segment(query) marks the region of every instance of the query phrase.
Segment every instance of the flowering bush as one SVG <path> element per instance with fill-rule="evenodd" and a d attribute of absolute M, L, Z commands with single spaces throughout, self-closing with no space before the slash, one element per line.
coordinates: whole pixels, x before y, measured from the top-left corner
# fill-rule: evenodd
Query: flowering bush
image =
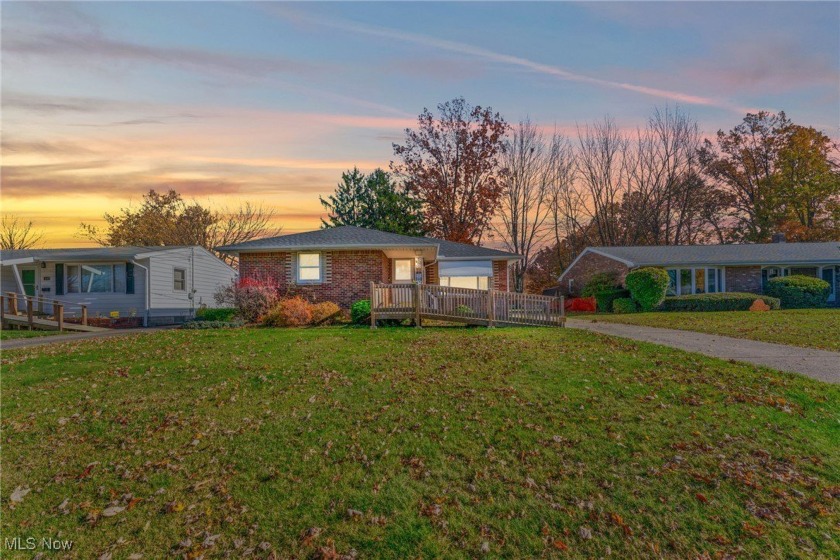
<path fill-rule="evenodd" d="M 294 327 L 307 325 L 312 322 L 312 305 L 300 296 L 283 299 L 264 317 L 263 322 L 266 326 L 281 327 Z"/>
<path fill-rule="evenodd" d="M 332 322 L 331 317 L 334 319 L 341 310 L 339 306 L 333 302 L 326 301 L 311 305 L 312 324 L 317 325 Z"/>
<path fill-rule="evenodd" d="M 569 301 L 567 305 L 567 310 L 575 312 L 596 312 L 596 297 L 588 297 L 580 298 L 574 298 Z"/>
<path fill-rule="evenodd" d="M 278 285 L 269 278 L 264 279 L 254 278 L 243 278 L 235 281 L 230 285 L 219 288 L 213 297 L 219 305 L 229 305 L 235 307 L 238 311 L 238 315 L 248 322 L 257 322 L 275 306 L 278 300 Z"/>

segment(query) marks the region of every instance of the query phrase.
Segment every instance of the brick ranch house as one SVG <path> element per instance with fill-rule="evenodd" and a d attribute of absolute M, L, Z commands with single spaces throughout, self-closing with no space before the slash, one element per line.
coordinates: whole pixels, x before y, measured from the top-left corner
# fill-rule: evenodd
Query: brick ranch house
<path fill-rule="evenodd" d="M 279 285 L 281 293 L 302 296 L 313 301 L 332 301 L 347 309 L 355 301 L 369 298 L 371 283 L 421 283 L 487 290 L 491 286 L 498 291 L 510 291 L 508 270 L 511 264 L 523 257 L 506 251 L 430 238 L 401 235 L 353 226 L 341 226 L 332 228 L 256 240 L 217 248 L 223 252 L 238 255 L 240 279 L 271 279 Z"/>
<path fill-rule="evenodd" d="M 725 292 L 763 293 L 768 280 L 775 277 L 798 274 L 822 278 L 831 285 L 829 303 L 835 306 L 839 304 L 837 295 L 840 290 L 840 242 L 785 243 L 783 237 L 775 237 L 775 243 L 758 244 L 666 246 L 588 247 L 570 265 L 559 278 L 557 291 L 567 295 L 578 295 L 590 277 L 598 272 L 614 272 L 621 283 L 631 269 L 649 266 L 665 268 L 670 276 L 669 295 L 678 295 Z"/>

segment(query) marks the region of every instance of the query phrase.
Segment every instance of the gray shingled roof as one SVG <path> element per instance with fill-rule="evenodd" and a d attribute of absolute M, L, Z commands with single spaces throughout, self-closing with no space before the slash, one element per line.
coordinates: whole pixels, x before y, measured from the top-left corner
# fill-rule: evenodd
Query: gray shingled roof
<path fill-rule="evenodd" d="M 814 264 L 833 263 L 840 264 L 840 242 L 806 242 L 798 243 L 743 244 L 721 245 L 602 247 L 590 247 L 591 251 L 628 262 L 630 266 L 719 265 L 733 265 Z"/>
<path fill-rule="evenodd" d="M 218 247 L 219 251 L 233 253 L 253 251 L 280 250 L 290 251 L 309 250 L 368 248 L 378 249 L 391 248 L 422 248 L 432 246 L 438 246 L 438 258 L 445 259 L 461 258 L 518 259 L 519 255 L 499 250 L 431 238 L 409 236 L 352 226 L 337 227 L 255 240 L 233 245 Z"/>
<path fill-rule="evenodd" d="M 75 261 L 113 259 L 132 259 L 141 254 L 159 251 L 164 251 L 179 248 L 178 246 L 153 246 L 149 247 L 137 246 L 122 246 L 118 247 L 99 247 L 77 248 L 42 249 L 10 250 L 0 250 L 0 262 L 31 257 L 37 260 Z"/>

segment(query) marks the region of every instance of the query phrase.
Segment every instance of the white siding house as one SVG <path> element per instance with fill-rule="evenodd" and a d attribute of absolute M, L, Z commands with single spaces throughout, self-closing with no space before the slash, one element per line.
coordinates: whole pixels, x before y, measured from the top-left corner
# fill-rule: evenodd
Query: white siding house
<path fill-rule="evenodd" d="M 114 247 L 83 249 L 57 249 L 0 251 L 0 277 L 3 295 L 11 292 L 44 298 L 42 305 L 48 307 L 51 300 L 63 301 L 71 314 L 74 305 L 86 304 L 90 317 L 137 317 L 146 326 L 181 322 L 193 316 L 199 307 L 216 307 L 213 295 L 219 286 L 230 284 L 236 277 L 236 271 L 203 248 L 196 246 L 179 247 Z"/>

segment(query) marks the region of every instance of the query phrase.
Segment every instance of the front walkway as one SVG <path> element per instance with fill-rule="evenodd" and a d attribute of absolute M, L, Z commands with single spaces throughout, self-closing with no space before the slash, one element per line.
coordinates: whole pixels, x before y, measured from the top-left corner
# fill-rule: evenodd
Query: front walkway
<path fill-rule="evenodd" d="M 722 359 L 742 361 L 783 371 L 798 373 L 827 383 L 840 383 L 840 353 L 744 339 L 680 330 L 669 329 L 569 318 L 566 322 L 567 327 L 587 330 L 599 333 L 659 344 Z"/>

